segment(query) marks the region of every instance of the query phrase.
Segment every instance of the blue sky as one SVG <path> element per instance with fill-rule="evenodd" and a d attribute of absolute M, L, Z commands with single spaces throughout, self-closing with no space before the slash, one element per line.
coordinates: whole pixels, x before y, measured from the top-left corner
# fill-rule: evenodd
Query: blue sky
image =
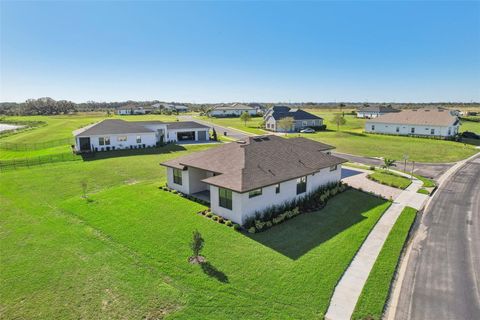
<path fill-rule="evenodd" d="M 2 1 L 0 23 L 0 101 L 16 101 L 45 96 L 76 101 L 160 100 L 193 102 L 260 101 L 266 102 L 311 101 L 325 102 L 334 101 L 424 102 L 435 101 L 480 101 L 480 2 L 432 2 L 376 2 L 372 1 L 338 2 L 11 2 Z"/>

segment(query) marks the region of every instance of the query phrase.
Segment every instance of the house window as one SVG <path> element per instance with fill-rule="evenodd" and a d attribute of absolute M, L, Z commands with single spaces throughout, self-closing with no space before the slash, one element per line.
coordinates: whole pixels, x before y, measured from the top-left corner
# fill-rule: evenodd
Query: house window
<path fill-rule="evenodd" d="M 413 127 L 412 126 L 411 131 L 412 134 L 415 133 L 415 128 Z"/>
<path fill-rule="evenodd" d="M 302 193 L 306 192 L 307 177 L 306 176 L 297 179 L 297 195 Z"/>
<path fill-rule="evenodd" d="M 451 128 L 449 128 L 448 131 L 448 135 L 451 135 Z"/>
<path fill-rule="evenodd" d="M 258 196 L 262 195 L 262 188 L 258 188 L 260 189 L 256 189 L 249 192 L 249 198 L 257 197 Z"/>
<path fill-rule="evenodd" d="M 173 180 L 175 184 L 182 185 L 182 171 L 179 169 L 175 169 L 174 167 L 173 172 Z"/>
<path fill-rule="evenodd" d="M 141 137 L 142 136 L 137 136 L 136 139 L 136 143 L 141 143 L 142 142 Z"/>
<path fill-rule="evenodd" d="M 232 210 L 232 191 L 227 189 L 221 188 L 219 188 L 219 206 L 228 209 Z"/>
<path fill-rule="evenodd" d="M 275 188 L 275 192 L 276 194 L 280 193 L 280 183 L 278 183 Z"/>
<path fill-rule="evenodd" d="M 400 127 L 396 127 L 396 132 L 399 133 L 400 129 Z"/>
<path fill-rule="evenodd" d="M 330 171 L 336 171 L 337 169 L 337 165 L 333 165 L 335 166 L 330 166 Z"/>
<path fill-rule="evenodd" d="M 110 138 L 108 137 L 99 137 L 99 145 L 110 145 Z"/>
<path fill-rule="evenodd" d="M 375 125 L 372 125 L 371 128 L 372 131 L 376 130 L 375 129 Z"/>
<path fill-rule="evenodd" d="M 118 136 L 117 139 L 118 142 L 123 142 L 127 141 L 127 136 Z"/>
<path fill-rule="evenodd" d="M 433 135 L 435 134 L 435 129 L 431 129 L 430 133 Z"/>
<path fill-rule="evenodd" d="M 308 121 L 302 121 L 302 126 L 307 126 L 308 125 Z"/>

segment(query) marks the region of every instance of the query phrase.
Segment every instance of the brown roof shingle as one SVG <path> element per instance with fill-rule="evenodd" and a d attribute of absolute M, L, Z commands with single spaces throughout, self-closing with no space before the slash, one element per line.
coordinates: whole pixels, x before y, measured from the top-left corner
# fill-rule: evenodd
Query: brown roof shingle
<path fill-rule="evenodd" d="M 399 124 L 418 125 L 449 126 L 454 124 L 458 119 L 456 116 L 451 114 L 450 110 L 446 109 L 438 108 L 427 108 L 423 109 L 419 109 L 403 110 L 397 113 L 391 113 L 379 116 L 373 119 L 367 120 L 367 123 L 386 123 Z"/>
<path fill-rule="evenodd" d="M 346 162 L 344 159 L 323 153 L 322 150 L 328 150 L 334 148 L 325 144 L 302 138 L 287 139 L 272 135 L 258 137 L 249 137 L 242 141 L 229 143 L 215 148 L 195 153 L 165 162 L 161 165 L 182 169 L 186 167 L 193 167 L 214 172 L 220 174 L 203 180 L 207 183 L 239 192 L 245 192 L 317 172 L 321 169 Z"/>

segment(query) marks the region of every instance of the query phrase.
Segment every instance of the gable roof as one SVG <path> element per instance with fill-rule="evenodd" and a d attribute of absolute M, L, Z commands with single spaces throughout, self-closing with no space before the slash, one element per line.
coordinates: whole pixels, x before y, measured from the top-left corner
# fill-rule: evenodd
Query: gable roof
<path fill-rule="evenodd" d="M 119 119 L 106 119 L 99 122 L 86 127 L 80 129 L 73 132 L 74 136 L 102 135 L 105 134 L 118 134 L 141 133 L 150 133 L 156 131 L 149 129 L 142 125 L 137 122 L 130 122 Z"/>
<path fill-rule="evenodd" d="M 400 112 L 401 110 L 393 108 L 390 106 L 369 106 L 367 107 L 362 107 L 357 110 L 357 112 L 370 112 L 385 113 L 396 112 Z"/>
<path fill-rule="evenodd" d="M 181 169 L 192 167 L 214 172 L 218 175 L 204 179 L 203 182 L 242 193 L 270 185 L 297 178 L 317 172 L 321 169 L 346 162 L 344 159 L 321 152 L 321 150 L 333 149 L 334 147 L 303 138 L 297 138 L 287 139 L 272 135 L 249 137 L 243 140 L 222 145 L 218 147 L 198 152 L 164 162 L 160 165 Z"/>
<path fill-rule="evenodd" d="M 274 111 L 268 114 L 273 117 L 275 120 L 279 120 L 283 118 L 290 117 L 291 117 L 295 120 L 307 120 L 322 119 L 322 118 L 315 115 L 307 112 L 301 109 L 292 109 L 288 107 L 285 107 L 282 106 L 278 107 L 274 107 L 273 106 L 272 111 Z"/>
<path fill-rule="evenodd" d="M 403 110 L 397 113 L 391 113 L 379 116 L 373 119 L 367 120 L 367 123 L 387 123 L 398 124 L 421 125 L 430 125 L 447 126 L 454 125 L 458 123 L 458 118 L 454 115 L 449 110 L 441 108 L 423 108 L 419 109 L 411 109 Z"/>

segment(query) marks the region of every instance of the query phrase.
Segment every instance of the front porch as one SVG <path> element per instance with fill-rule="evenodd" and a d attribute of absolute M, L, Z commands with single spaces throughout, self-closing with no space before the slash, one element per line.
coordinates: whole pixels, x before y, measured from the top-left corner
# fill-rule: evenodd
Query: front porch
<path fill-rule="evenodd" d="M 210 203 L 210 191 L 208 190 L 205 190 L 191 194 L 191 196 L 195 197 L 196 198 L 207 202 Z"/>

